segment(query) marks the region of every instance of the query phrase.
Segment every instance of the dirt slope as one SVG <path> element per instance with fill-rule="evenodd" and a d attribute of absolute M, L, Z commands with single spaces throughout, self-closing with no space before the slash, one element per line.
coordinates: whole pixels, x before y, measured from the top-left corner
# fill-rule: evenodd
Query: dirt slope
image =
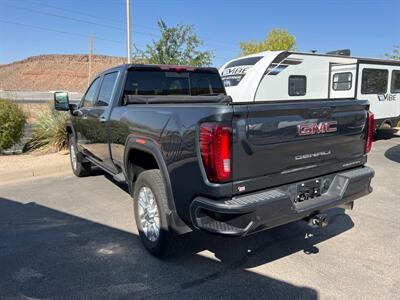
<path fill-rule="evenodd" d="M 86 88 L 88 81 L 88 55 L 41 55 L 27 58 L 23 60 L 4 65 L 0 65 L 0 90 L 35 91 L 41 91 L 64 90 L 81 92 Z M 105 69 L 125 62 L 125 58 L 121 57 L 116 57 L 101 55 L 94 55 L 92 62 L 92 76 Z"/>

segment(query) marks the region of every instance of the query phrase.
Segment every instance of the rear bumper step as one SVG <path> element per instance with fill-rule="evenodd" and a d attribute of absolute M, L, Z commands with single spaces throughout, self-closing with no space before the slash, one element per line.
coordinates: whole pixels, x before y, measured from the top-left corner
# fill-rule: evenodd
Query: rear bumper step
<path fill-rule="evenodd" d="M 334 207 L 340 206 L 368 194 L 372 191 L 370 183 L 374 173 L 373 169 L 367 166 L 316 178 L 302 182 L 298 182 L 263 191 L 226 200 L 214 200 L 201 197 L 195 198 L 191 205 L 191 218 L 195 227 L 214 233 L 233 236 L 244 236 L 251 233 L 271 228 L 298 220 L 306 218 Z M 303 201 L 298 201 L 299 186 L 303 187 L 313 180 L 321 183 L 321 189 L 316 197 Z"/>

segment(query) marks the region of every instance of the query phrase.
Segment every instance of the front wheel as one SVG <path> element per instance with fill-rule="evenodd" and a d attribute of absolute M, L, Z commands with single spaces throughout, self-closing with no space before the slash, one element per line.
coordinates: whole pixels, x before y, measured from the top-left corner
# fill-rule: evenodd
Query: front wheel
<path fill-rule="evenodd" d="M 82 177 L 90 175 L 91 167 L 91 163 L 89 162 L 82 162 L 82 160 L 77 150 L 77 148 L 74 142 L 73 143 L 73 139 L 72 135 L 69 139 L 69 149 L 71 166 L 74 174 L 78 177 Z"/>
<path fill-rule="evenodd" d="M 135 219 L 141 241 L 148 251 L 155 256 L 160 257 L 166 257 L 171 255 L 178 249 L 177 245 L 178 237 L 173 233 L 169 231 L 166 215 L 167 203 L 167 199 L 165 185 L 160 170 L 155 169 L 151 170 L 143 171 L 138 177 L 135 183 L 133 196 L 134 204 Z"/>

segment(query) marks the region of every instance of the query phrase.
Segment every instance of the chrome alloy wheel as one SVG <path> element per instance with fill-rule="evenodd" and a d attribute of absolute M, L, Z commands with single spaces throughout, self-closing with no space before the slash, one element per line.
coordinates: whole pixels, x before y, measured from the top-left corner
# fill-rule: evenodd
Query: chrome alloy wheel
<path fill-rule="evenodd" d="M 138 214 L 140 221 L 141 226 L 145 235 L 150 241 L 155 242 L 158 238 L 160 234 L 160 216 L 157 203 L 154 195 L 152 191 L 149 187 L 144 186 L 140 189 L 138 197 Z"/>
<path fill-rule="evenodd" d="M 76 152 L 75 148 L 73 144 L 71 144 L 70 149 L 70 155 L 72 166 L 72 167 L 75 171 L 77 168 L 77 159 Z"/>

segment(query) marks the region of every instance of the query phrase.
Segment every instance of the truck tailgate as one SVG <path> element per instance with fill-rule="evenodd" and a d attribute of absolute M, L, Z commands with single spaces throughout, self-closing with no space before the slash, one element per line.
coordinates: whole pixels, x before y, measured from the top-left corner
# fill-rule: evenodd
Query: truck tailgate
<path fill-rule="evenodd" d="M 272 102 L 266 103 L 234 104 L 234 113 L 233 166 L 234 194 L 305 179 L 330 173 L 364 164 L 367 158 L 364 153 L 367 133 L 366 123 L 369 105 L 367 101 L 355 100 L 339 100 L 331 101 L 325 100 L 313 101 Z"/>

